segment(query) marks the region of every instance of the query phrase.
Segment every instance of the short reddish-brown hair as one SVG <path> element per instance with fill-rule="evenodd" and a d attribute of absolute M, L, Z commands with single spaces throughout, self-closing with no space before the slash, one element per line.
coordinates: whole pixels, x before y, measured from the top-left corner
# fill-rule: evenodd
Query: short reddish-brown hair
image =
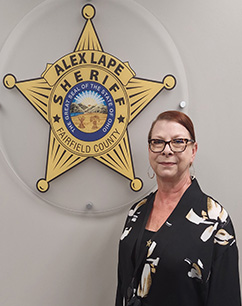
<path fill-rule="evenodd" d="M 188 131 L 190 134 L 192 140 L 196 141 L 195 134 L 194 126 L 192 120 L 184 113 L 178 111 L 172 110 L 170 111 L 166 111 L 158 115 L 154 122 L 152 123 L 148 136 L 148 140 L 152 139 L 151 138 L 153 128 L 157 121 L 165 120 L 169 121 L 173 121 L 178 123 L 185 127 Z"/>

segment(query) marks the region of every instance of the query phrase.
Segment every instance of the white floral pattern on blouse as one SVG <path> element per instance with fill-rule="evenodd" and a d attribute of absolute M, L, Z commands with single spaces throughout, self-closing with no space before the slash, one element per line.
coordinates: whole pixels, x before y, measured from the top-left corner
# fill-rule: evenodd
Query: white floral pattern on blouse
<path fill-rule="evenodd" d="M 209 197 L 207 199 L 207 213 L 206 211 L 202 211 L 200 216 L 195 213 L 193 209 L 192 208 L 186 216 L 186 217 L 189 221 L 197 225 L 202 224 L 207 224 L 208 226 L 204 231 L 200 237 L 203 242 L 205 242 L 210 239 L 212 235 L 217 229 L 219 225 L 225 225 L 228 221 L 228 214 L 226 210 L 218 203 Z M 234 236 L 230 235 L 227 231 L 222 228 L 220 229 L 219 229 L 215 235 L 214 239 L 214 243 L 217 243 L 221 245 L 226 245 L 228 244 L 230 240 L 234 238 Z"/>

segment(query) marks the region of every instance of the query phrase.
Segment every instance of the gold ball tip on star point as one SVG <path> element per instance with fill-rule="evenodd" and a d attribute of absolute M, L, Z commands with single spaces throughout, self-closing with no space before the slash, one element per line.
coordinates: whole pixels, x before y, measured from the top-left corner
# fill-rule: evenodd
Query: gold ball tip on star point
<path fill-rule="evenodd" d="M 95 14 L 95 10 L 93 6 L 89 4 L 85 6 L 82 11 L 83 17 L 88 20 L 88 19 L 92 19 L 93 18 Z"/>
<path fill-rule="evenodd" d="M 46 192 L 49 188 L 49 184 L 46 180 L 42 179 L 40 179 L 37 183 L 37 187 L 40 192 Z"/>
<path fill-rule="evenodd" d="M 16 83 L 16 79 L 13 75 L 9 74 L 10 75 L 6 75 L 4 79 L 4 85 L 8 88 L 10 89 L 14 87 Z"/>
<path fill-rule="evenodd" d="M 135 178 L 131 183 L 131 187 L 133 191 L 138 191 L 142 189 L 143 185 L 142 180 L 141 180 L 137 178 Z"/>
<path fill-rule="evenodd" d="M 165 87 L 165 88 L 170 90 L 170 89 L 174 88 L 174 87 L 176 83 L 176 81 L 174 77 L 170 75 L 165 77 L 163 82 Z"/>

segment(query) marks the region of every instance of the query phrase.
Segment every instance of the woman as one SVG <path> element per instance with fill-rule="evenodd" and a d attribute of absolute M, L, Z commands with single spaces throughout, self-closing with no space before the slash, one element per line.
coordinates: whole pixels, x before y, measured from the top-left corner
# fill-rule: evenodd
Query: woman
<path fill-rule="evenodd" d="M 193 124 L 189 117 L 183 113 L 176 111 L 167 111 L 159 115 L 152 125 L 148 136 L 150 164 L 156 176 L 158 189 L 130 209 L 120 241 L 118 272 L 118 284 L 116 300 L 116 306 L 131 305 L 158 306 L 241 306 L 238 267 L 238 254 L 233 226 L 225 209 L 216 201 L 202 192 L 196 179 L 191 177 L 189 169 L 193 162 L 197 151 L 197 146 Z"/>

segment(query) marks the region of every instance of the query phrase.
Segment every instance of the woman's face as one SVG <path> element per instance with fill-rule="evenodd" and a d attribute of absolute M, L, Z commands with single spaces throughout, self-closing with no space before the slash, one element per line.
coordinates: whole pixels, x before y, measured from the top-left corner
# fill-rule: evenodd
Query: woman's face
<path fill-rule="evenodd" d="M 197 143 L 188 142 L 186 150 L 180 153 L 173 153 L 170 148 L 168 144 L 165 147 L 164 151 L 160 153 L 153 153 L 149 148 L 149 158 L 150 164 L 156 174 L 158 180 L 174 182 L 178 181 L 190 175 L 189 169 L 191 165 L 194 160 L 197 150 Z M 151 136 L 152 139 L 160 139 L 166 141 L 179 138 L 191 139 L 191 136 L 188 130 L 182 125 L 173 121 L 161 120 L 156 122 L 153 128 Z"/>

